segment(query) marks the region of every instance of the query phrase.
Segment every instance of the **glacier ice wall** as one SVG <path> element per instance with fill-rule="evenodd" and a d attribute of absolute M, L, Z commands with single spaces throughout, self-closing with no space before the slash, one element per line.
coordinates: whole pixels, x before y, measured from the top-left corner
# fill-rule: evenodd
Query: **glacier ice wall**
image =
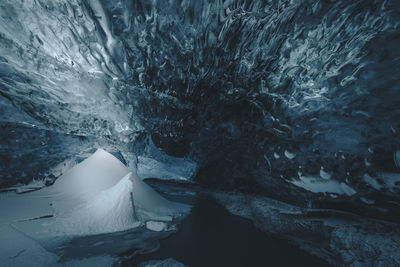
<path fill-rule="evenodd" d="M 8 173 L 14 174 L 29 169 L 20 158 L 27 157 L 37 145 L 28 137 L 17 150 L 13 142 L 23 133 L 46 132 L 58 140 L 45 143 L 47 159 L 64 151 L 66 158 L 81 146 L 79 140 L 85 139 L 88 146 L 97 142 L 109 143 L 117 150 L 139 154 L 150 140 L 169 155 L 190 158 L 201 166 L 196 178 L 203 183 L 223 187 L 245 187 L 255 183 L 280 186 L 300 173 L 318 176 L 322 169 L 334 179 L 351 185 L 358 190 L 368 190 L 361 177 L 366 173 L 372 176 L 381 171 L 398 171 L 393 156 L 400 146 L 399 48 L 400 42 L 400 7 L 396 1 L 328 1 L 273 0 L 267 1 L 225 0 L 116 1 L 94 0 L 21 1 L 5 0 L 0 3 L 0 106 L 1 137 L 0 148 L 2 182 Z M 37 167 L 48 168 L 49 163 Z"/>

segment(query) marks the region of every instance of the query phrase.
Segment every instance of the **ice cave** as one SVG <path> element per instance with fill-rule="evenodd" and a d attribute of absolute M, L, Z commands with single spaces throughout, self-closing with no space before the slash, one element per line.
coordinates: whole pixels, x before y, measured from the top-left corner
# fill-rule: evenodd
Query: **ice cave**
<path fill-rule="evenodd" d="M 200 267 L 295 266 L 400 266 L 400 0 L 20 0 L 0 0 L 0 266 L 142 266 Z"/>

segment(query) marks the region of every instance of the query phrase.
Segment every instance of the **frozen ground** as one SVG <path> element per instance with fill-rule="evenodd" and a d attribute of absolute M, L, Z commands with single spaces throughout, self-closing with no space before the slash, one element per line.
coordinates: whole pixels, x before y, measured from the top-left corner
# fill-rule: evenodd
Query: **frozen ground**
<path fill-rule="evenodd" d="M 0 233 L 2 238 L 0 242 L 0 257 L 4 266 L 53 266 L 59 263 L 61 253 L 55 253 L 56 248 L 62 247 L 69 240 L 87 236 L 124 231 L 134 228 L 139 229 L 128 237 L 129 242 L 121 248 L 130 249 L 134 243 L 138 246 L 150 237 L 155 238 L 144 226 L 153 231 L 173 230 L 173 219 L 189 212 L 189 206 L 169 201 L 157 193 L 134 174 L 112 155 L 100 149 L 90 157 L 74 167 L 60 177 L 53 186 L 47 187 L 38 191 L 21 194 L 14 192 L 7 192 L 0 194 Z M 62 264 L 69 266 L 84 265 L 113 261 L 113 257 L 97 255 L 88 259 L 63 260 Z M 100 244 L 96 243 L 92 246 L 96 247 Z"/>
<path fill-rule="evenodd" d="M 103 150 L 99 150 L 90 157 L 63 174 L 53 185 L 34 192 L 29 192 L 36 184 L 0 194 L 0 257 L 3 266 L 51 266 L 60 265 L 67 266 L 110 265 L 134 257 L 138 253 L 155 251 L 158 247 L 158 239 L 165 237 L 176 230 L 175 219 L 188 211 L 188 206 L 167 200 L 140 179 L 113 156 Z M 400 229 L 398 224 L 364 218 L 348 212 L 324 209 L 303 208 L 264 197 L 239 194 L 217 193 L 213 192 L 213 196 L 232 213 L 252 220 L 258 228 L 267 233 L 288 239 L 310 253 L 324 259 L 335 265 L 362 266 L 370 264 L 377 266 L 396 266 L 400 264 L 400 257 L 397 253 L 400 249 Z M 316 191 L 357 198 L 353 191 L 349 190 L 325 176 L 301 181 L 309 186 L 320 186 L 326 191 Z M 365 175 L 366 182 L 373 186 L 373 181 L 393 192 L 397 190 L 398 175 L 393 174 L 382 174 L 383 182 Z M 167 195 L 179 198 L 180 193 L 188 191 L 192 193 L 201 189 L 187 183 L 183 188 L 171 190 Z M 146 263 L 158 266 L 181 266 L 173 260 Z M 179 187 L 179 184 L 169 185 L 166 181 L 164 186 L 156 187 L 160 192 L 172 186 Z M 360 197 L 360 201 L 370 203 L 369 199 Z"/>
<path fill-rule="evenodd" d="M 312 209 L 302 208 L 264 197 L 257 196 L 223 193 L 213 193 L 216 200 L 232 213 L 252 220 L 256 226 L 264 232 L 286 238 L 308 252 L 324 259 L 336 266 L 400 266 L 400 225 L 382 221 L 364 218 L 351 213 L 325 209 Z"/>

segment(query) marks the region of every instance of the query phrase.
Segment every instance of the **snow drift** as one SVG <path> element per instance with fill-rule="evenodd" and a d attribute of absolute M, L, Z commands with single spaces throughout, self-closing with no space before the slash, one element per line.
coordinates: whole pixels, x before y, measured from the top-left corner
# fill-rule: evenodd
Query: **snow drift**
<path fill-rule="evenodd" d="M 99 194 L 72 209 L 72 211 L 60 216 L 60 220 L 55 220 L 58 222 L 62 221 L 63 223 L 56 225 L 61 225 L 63 229 L 69 233 L 78 234 L 90 234 L 114 232 L 125 230 L 139 226 L 140 222 L 135 213 L 135 209 L 131 197 L 131 193 L 133 189 L 132 181 L 130 180 L 131 174 L 128 174 L 115 185 L 110 188 L 100 192 Z"/>
<path fill-rule="evenodd" d="M 164 231 L 171 228 L 167 227 L 172 224 L 174 218 L 182 216 L 189 211 L 189 206 L 183 204 L 170 201 L 160 195 L 133 173 L 115 157 L 102 149 L 98 149 L 94 154 L 65 173 L 52 186 L 29 194 L 35 199 L 45 199 L 52 210 L 52 214 L 38 214 L 34 218 L 51 217 L 44 222 L 42 220 L 18 222 L 14 224 L 19 230 L 37 239 L 52 237 L 82 236 L 122 231 L 144 225 L 148 222 L 155 223 L 162 223 Z"/>
<path fill-rule="evenodd" d="M 168 231 L 175 228 L 174 219 L 188 212 L 189 206 L 169 201 L 157 193 L 116 158 L 104 150 L 100 149 L 89 157 L 63 174 L 52 186 L 46 187 L 37 191 L 20 194 L 13 192 L 2 193 L 0 197 L 0 256 L 5 266 L 57 266 L 58 252 L 67 242 L 88 236 L 122 231 L 141 226 L 141 227 L 125 233 L 115 234 L 124 236 L 124 240 L 118 244 L 118 251 L 123 251 L 136 246 L 141 247 L 151 246 L 146 243 L 148 238 L 155 238 L 154 234 L 164 236 L 158 231 Z"/>
<path fill-rule="evenodd" d="M 72 235 L 81 235 L 106 233 L 126 230 L 144 224 L 148 221 L 155 221 L 170 222 L 175 218 L 185 213 L 190 209 L 186 205 L 169 201 L 160 195 L 133 173 L 115 157 L 102 149 L 98 149 L 94 154 L 60 177 L 50 190 L 54 197 L 52 205 L 56 215 L 53 225 L 60 233 Z"/>

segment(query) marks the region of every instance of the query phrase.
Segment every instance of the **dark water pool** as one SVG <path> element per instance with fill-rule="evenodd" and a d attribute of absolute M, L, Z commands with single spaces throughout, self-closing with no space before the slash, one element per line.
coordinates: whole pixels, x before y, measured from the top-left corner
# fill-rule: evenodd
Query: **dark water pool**
<path fill-rule="evenodd" d="M 157 251 L 147 254 L 142 254 L 122 263 L 123 266 L 135 266 L 141 262 L 158 259 L 173 258 L 182 263 L 188 266 L 199 266 L 204 267 L 219 266 L 295 266 L 329 266 L 327 263 L 306 253 L 297 247 L 283 240 L 271 237 L 265 234 L 256 228 L 251 221 L 245 219 L 231 214 L 215 202 L 204 198 L 199 198 L 196 203 L 190 215 L 181 222 L 178 232 L 160 241 L 160 247 Z"/>

